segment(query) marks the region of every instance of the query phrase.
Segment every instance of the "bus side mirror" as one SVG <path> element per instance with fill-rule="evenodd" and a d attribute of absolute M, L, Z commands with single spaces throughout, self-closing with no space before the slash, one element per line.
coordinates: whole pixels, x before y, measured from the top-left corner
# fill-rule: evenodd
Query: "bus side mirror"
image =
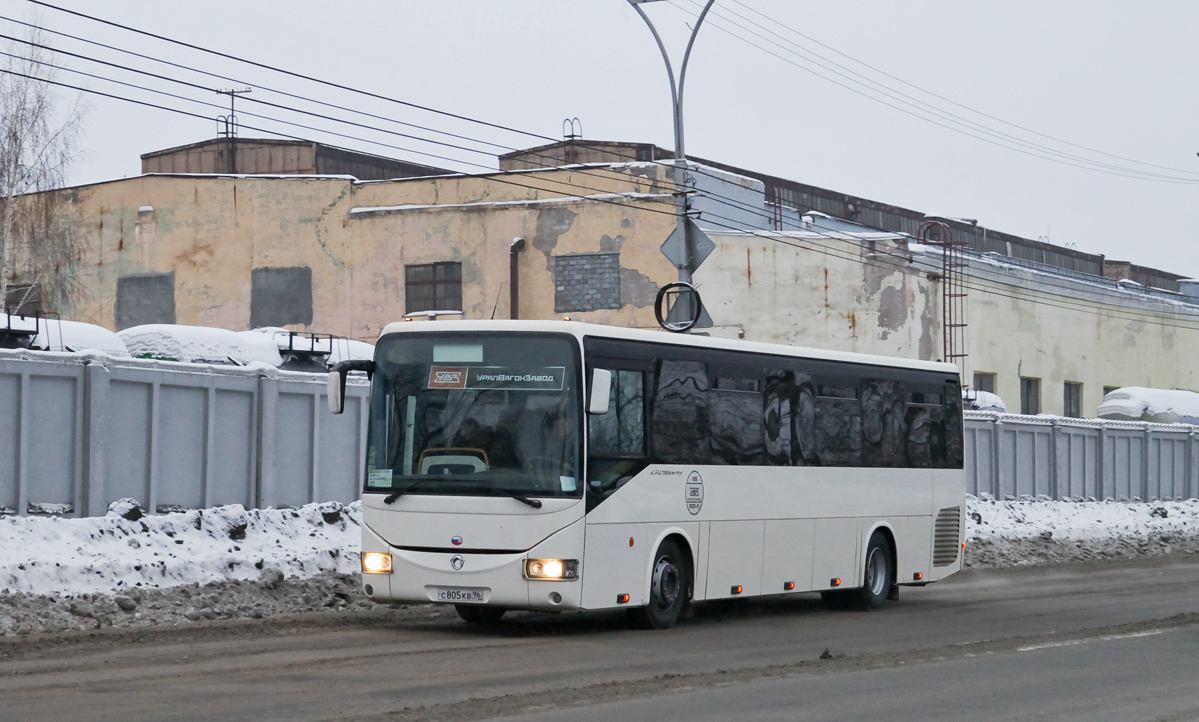
<path fill-rule="evenodd" d="M 610 370 L 595 368 L 592 373 L 590 402 L 588 412 L 595 415 L 602 415 L 608 412 L 612 377 Z"/>
<path fill-rule="evenodd" d="M 329 410 L 332 414 L 340 414 L 344 412 L 345 393 L 347 376 L 350 371 L 365 371 L 369 377 L 373 375 L 374 369 L 374 361 L 362 359 L 354 359 L 338 363 L 328 372 L 327 387 L 327 395 Z"/>

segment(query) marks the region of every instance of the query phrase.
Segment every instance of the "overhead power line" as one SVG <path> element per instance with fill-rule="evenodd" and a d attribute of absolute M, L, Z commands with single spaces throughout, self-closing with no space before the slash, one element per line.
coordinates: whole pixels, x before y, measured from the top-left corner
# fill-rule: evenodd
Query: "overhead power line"
<path fill-rule="evenodd" d="M 141 105 L 165 110 L 204 119 L 210 119 L 210 118 L 189 112 L 123 97 L 79 87 L 55 82 L 53 84 L 116 99 L 136 103 Z M 843 232 L 822 226 L 818 223 L 804 223 L 801 229 L 813 233 L 817 236 L 847 243 L 857 243 L 856 240 L 848 237 Z M 731 198 L 705 189 L 704 195 L 717 200 L 720 204 L 739 208 L 737 209 L 745 211 L 750 211 L 762 218 L 772 217 L 760 208 L 751 208 L 749 205 Z M 704 222 L 709 225 L 728 230 L 743 232 L 744 228 L 734 219 L 718 214 L 708 212 L 704 215 L 729 221 L 733 224 L 722 223 L 718 221 L 708 220 Z M 208 105 L 213 105 L 213 104 L 195 100 L 156 90 L 121 82 L 110 79 L 92 75 L 94 77 L 113 82 L 117 82 L 130 87 L 137 87 L 152 92 L 161 93 L 168 96 Z M 641 206 L 636 206 L 605 199 L 593 199 L 603 202 L 615 205 L 667 215 L 674 215 L 669 211 L 661 211 Z M 843 253 L 831 252 L 827 249 L 808 248 L 819 253 L 823 253 L 832 257 L 837 257 L 862 262 L 861 258 Z M 582 185 L 548 179 L 540 179 L 560 185 L 566 185 L 600 193 L 607 193 L 602 189 Z M 896 257 L 887 261 L 888 262 L 898 266 L 900 262 L 906 267 L 909 263 L 909 258 L 900 254 L 883 252 L 882 255 Z M 504 178 L 493 177 L 497 182 L 506 183 L 516 186 L 536 190 L 549 190 L 543 187 L 529 185 L 511 181 Z M 308 140 L 297 136 L 291 135 L 264 128 L 258 128 L 250 126 L 245 126 L 251 129 L 286 137 Z M 769 232 L 761 231 L 755 231 L 754 235 L 769 238 L 774 241 L 788 245 L 796 246 L 795 243 L 788 242 L 776 237 L 771 238 Z M 692 168 L 691 171 L 700 174 L 723 180 L 721 176 L 700 169 Z M 388 145 L 372 141 L 342 134 L 335 134 L 363 142 L 379 145 Z M 289 123 L 288 121 L 284 121 L 266 116 L 257 116 L 255 117 L 260 117 L 275 122 Z M 566 198 L 589 199 L 585 196 L 577 195 L 565 195 Z M 329 116 L 320 115 L 320 117 L 325 118 L 339 122 L 348 122 L 341 119 L 333 118 Z M 277 104 L 272 104 L 276 107 L 288 110 L 295 110 L 297 109 Z M 320 132 L 331 132 L 326 130 L 307 126 L 300 126 Z M 584 170 L 576 169 L 576 173 L 583 175 L 592 175 Z M 1139 314 L 1132 318 L 1139 320 L 1145 320 L 1146 316 Z M 479 142 L 486 142 L 464 136 L 459 136 L 464 139 Z M 420 152 L 393 146 L 387 146 L 410 152 Z M 822 228 L 830 232 L 825 233 L 818 230 L 813 231 L 813 228 Z M 189 84 L 195 87 L 207 90 L 206 86 L 201 86 L 194 84 Z M 168 78 L 164 76 L 154 76 L 175 82 L 175 79 Z M 351 109 L 338 106 L 341 109 L 351 112 L 358 112 Z M 1091 310 L 1081 307 L 1073 307 L 1072 310 Z M 1031 300 L 1024 297 L 1010 296 L 1026 301 Z M 306 100 L 312 100 L 301 96 L 293 96 L 299 99 Z M 363 126 L 373 130 L 381 130 L 372 126 Z M 506 172 L 502 171 L 491 175 L 502 175 Z M 446 159 L 455 162 L 465 162 L 454 159 Z M 629 156 L 623 156 L 635 161 L 636 159 Z M 995 290 L 989 290 L 986 292 L 994 294 Z M 299 124 L 290 123 L 293 127 Z M 130 69 L 136 72 L 141 72 L 134 69 Z M 616 153 L 619 158 L 622 154 Z M 1189 328 L 1184 326 L 1180 326 L 1180 328 Z M 67 68 L 63 68 L 75 72 L 77 72 Z M 1057 306 L 1059 307 L 1068 308 L 1065 306 Z M 604 150 L 611 150 L 605 147 Z M 83 42 L 93 42 L 85 40 Z M 613 194 L 618 196 L 623 194 Z M 994 279 L 988 279 L 995 282 Z"/>
<path fill-rule="evenodd" d="M 958 115 L 939 109 L 902 92 L 892 90 L 883 85 L 832 61 L 814 60 L 802 54 L 815 55 L 791 41 L 784 39 L 787 45 L 798 48 L 798 52 L 716 11 L 713 27 L 744 43 L 799 69 L 856 94 L 910 116 L 943 128 L 992 145 L 1053 162 L 1086 170 L 1134 179 L 1176 184 L 1199 184 L 1199 176 L 1188 178 L 1135 169 L 1090 159 L 1020 138 L 1012 134 L 996 130 Z M 724 26 L 722 22 L 752 35 L 807 63 L 814 65 L 818 70 L 784 56 Z M 671 0 L 680 9 L 695 17 L 696 13 Z M 848 73 L 830 67 L 830 63 L 837 67 L 845 69 Z M 843 78 L 838 80 L 828 74 Z M 854 79 L 850 74 L 863 79 Z"/>
<path fill-rule="evenodd" d="M 739 0 L 730 1 L 763 18 L 775 27 L 779 27 L 851 61 L 893 80 L 942 101 L 989 119 L 1031 134 L 1069 146 L 1115 159 L 1164 170 L 1181 173 L 1198 174 L 1196 171 L 1151 163 L 1115 154 L 1069 141 L 1004 119 L 961 103 L 903 79 L 877 67 L 855 58 L 760 11 Z M 758 26 L 779 37 L 782 36 L 754 22 Z M 744 17 L 734 11 L 729 10 L 739 17 Z"/>

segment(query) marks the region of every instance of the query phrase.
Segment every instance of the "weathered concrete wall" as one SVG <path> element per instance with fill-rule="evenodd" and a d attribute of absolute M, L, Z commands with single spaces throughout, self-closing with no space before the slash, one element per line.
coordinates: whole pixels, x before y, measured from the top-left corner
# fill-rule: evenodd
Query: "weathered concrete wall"
<path fill-rule="evenodd" d="M 969 345 L 968 372 L 995 373 L 997 391 L 1012 412 L 1020 412 L 1020 376 L 1041 379 L 1041 412 L 1063 414 L 1065 382 L 1082 383 L 1082 415 L 1095 417 L 1105 386 L 1142 386 L 1199 390 L 1199 321 L 1197 308 L 1137 294 L 1109 291 L 1064 279 L 1037 277 L 1014 268 L 997 276 L 997 269 L 972 267 L 968 301 Z"/>
<path fill-rule="evenodd" d="M 695 280 L 714 323 L 713 335 L 763 341 L 928 360 L 939 357 L 941 348 L 939 283 L 911 265 L 904 241 L 882 233 L 865 240 L 845 239 L 835 240 L 808 233 L 742 234 L 708 232 L 717 248 L 695 273 Z"/>
<path fill-rule="evenodd" d="M 177 323 L 240 329 L 252 327 L 253 275 L 267 269 L 292 269 L 290 278 L 311 278 L 310 289 L 289 282 L 279 289 L 271 305 L 310 311 L 286 326 L 372 340 L 386 323 L 403 317 L 405 310 L 404 265 L 458 260 L 463 266 L 463 307 L 467 318 L 508 317 L 509 246 L 516 235 L 528 239 L 528 249 L 519 257 L 521 316 L 527 318 L 556 318 L 553 272 L 555 256 L 600 253 L 619 254 L 619 306 L 574 315 L 593 322 L 652 326 L 652 303 L 658 286 L 674 278 L 675 270 L 657 249 L 674 226 L 672 204 L 654 170 L 638 173 L 589 169 L 494 177 L 454 177 L 362 183 L 333 178 L 180 177 L 147 176 L 71 189 L 66 209 L 79 223 L 87 242 L 77 268 L 79 284 L 70 306 L 58 309 L 63 316 L 115 328 L 118 279 L 146 274 L 174 274 L 174 318 Z M 570 199 L 572 194 L 589 194 L 593 200 Z"/>

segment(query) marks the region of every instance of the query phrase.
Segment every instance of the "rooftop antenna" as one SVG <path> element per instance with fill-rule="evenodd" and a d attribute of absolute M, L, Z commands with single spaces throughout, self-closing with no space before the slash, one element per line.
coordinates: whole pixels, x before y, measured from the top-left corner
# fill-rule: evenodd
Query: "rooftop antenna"
<path fill-rule="evenodd" d="M 251 93 L 253 88 L 246 87 L 242 89 L 227 89 L 217 90 L 216 94 L 224 94 L 230 96 L 230 112 L 228 116 L 218 116 L 218 134 L 228 139 L 229 143 L 228 174 L 236 174 L 236 140 L 238 123 L 235 113 L 235 100 L 237 95 Z"/>

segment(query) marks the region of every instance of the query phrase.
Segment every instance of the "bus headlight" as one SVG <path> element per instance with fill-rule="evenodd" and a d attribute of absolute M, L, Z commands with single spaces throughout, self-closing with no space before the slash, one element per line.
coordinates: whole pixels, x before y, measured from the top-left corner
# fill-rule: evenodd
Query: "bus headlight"
<path fill-rule="evenodd" d="M 392 572 L 392 558 L 389 553 L 371 552 L 365 552 L 361 558 L 362 572 L 367 573 L 385 574 Z"/>
<path fill-rule="evenodd" d="M 525 578 L 533 580 L 578 580 L 578 560 L 544 559 L 528 559 L 525 564 Z"/>

